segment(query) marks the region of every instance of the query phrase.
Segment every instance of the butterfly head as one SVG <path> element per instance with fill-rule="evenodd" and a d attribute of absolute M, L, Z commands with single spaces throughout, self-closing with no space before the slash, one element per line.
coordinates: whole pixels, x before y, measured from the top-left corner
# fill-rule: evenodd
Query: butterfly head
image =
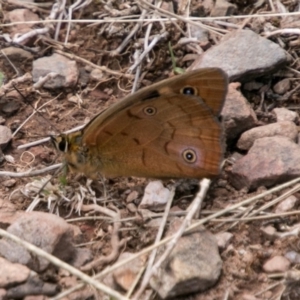
<path fill-rule="evenodd" d="M 96 174 L 97 170 L 94 163 L 93 163 L 89 154 L 89 150 L 83 145 L 82 140 L 82 131 L 78 131 L 70 134 L 61 134 L 57 136 L 51 136 L 51 140 L 55 148 L 59 151 L 64 153 L 64 157 L 67 165 L 70 170 L 75 172 L 82 173 L 86 175 L 91 178 L 96 177 L 95 172 Z"/>
<path fill-rule="evenodd" d="M 79 163 L 78 154 L 81 147 L 80 145 L 81 143 L 81 133 L 79 132 L 74 132 L 76 133 L 68 134 L 62 134 L 55 136 L 50 136 L 51 141 L 54 146 L 59 152 L 63 152 L 65 157 L 66 162 L 67 164 L 71 169 L 76 171 L 78 168 Z"/>
<path fill-rule="evenodd" d="M 56 136 L 50 136 L 50 139 L 53 145 L 58 151 L 66 153 L 68 150 L 68 148 L 69 144 L 67 135 L 63 134 Z"/>

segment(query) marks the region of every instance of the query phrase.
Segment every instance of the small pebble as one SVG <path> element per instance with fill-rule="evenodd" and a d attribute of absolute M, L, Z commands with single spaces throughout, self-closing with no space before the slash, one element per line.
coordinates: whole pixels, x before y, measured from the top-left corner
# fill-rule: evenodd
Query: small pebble
<path fill-rule="evenodd" d="M 291 82 L 289 78 L 286 78 L 282 80 L 275 84 L 273 88 L 274 92 L 278 94 L 282 94 L 281 95 L 286 93 L 286 92 L 290 90 L 291 86 Z"/>
<path fill-rule="evenodd" d="M 275 256 L 268 260 L 267 260 L 263 266 L 263 270 L 268 273 L 282 272 L 286 272 L 290 267 L 291 264 L 289 260 L 286 258 L 282 256 Z"/>

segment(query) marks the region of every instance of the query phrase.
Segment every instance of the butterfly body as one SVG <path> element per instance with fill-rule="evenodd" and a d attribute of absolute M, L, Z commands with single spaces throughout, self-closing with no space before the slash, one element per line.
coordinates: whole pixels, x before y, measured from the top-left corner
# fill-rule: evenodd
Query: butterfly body
<path fill-rule="evenodd" d="M 220 166 L 223 156 L 222 130 L 218 116 L 223 105 L 227 89 L 227 77 L 222 70 L 215 68 L 194 71 L 163 81 L 141 90 L 134 94 L 127 97 L 98 115 L 93 119 L 81 130 L 68 135 L 62 135 L 53 138 L 57 148 L 65 152 L 65 159 L 71 169 L 83 173 L 89 177 L 95 177 L 99 173 L 105 176 L 132 176 L 156 178 L 195 178 L 212 177 L 219 174 Z"/>

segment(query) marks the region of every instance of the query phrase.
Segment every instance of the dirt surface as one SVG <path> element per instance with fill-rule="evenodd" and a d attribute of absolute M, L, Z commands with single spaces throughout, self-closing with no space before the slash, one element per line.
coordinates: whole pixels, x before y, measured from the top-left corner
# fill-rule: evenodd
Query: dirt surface
<path fill-rule="evenodd" d="M 21 98 L 12 88 L 0 101 L 0 108 L 8 107 L 7 113 L 1 112 L 5 125 L 14 130 L 32 114 L 33 108 L 48 103 L 24 124 L 8 146 L 2 152 L 14 158 L 14 162 L 2 161 L 1 171 L 23 172 L 32 169 L 40 169 L 63 160 L 49 141 L 26 149 L 18 149 L 19 146 L 40 138 L 59 133 L 85 123 L 98 113 L 130 93 L 133 84 L 134 74 L 129 78 L 104 73 L 99 81 L 88 79 L 92 67 L 77 60 L 80 75 L 77 86 L 58 90 L 32 89 L 32 83 L 20 82 L 16 85 L 26 99 Z M 299 217 L 296 215 L 288 217 L 244 222 L 240 222 L 230 229 L 232 223 L 210 222 L 205 225 L 214 233 L 229 231 L 234 235 L 229 247 L 220 254 L 223 260 L 223 271 L 219 281 L 214 287 L 203 293 L 179 298 L 192 300 L 231 299 L 246 299 L 243 295 L 258 296 L 250 299 L 300 299 L 296 289 L 289 286 L 286 292 L 288 296 L 279 297 L 287 285 L 280 283 L 282 276 L 271 278 L 264 272 L 262 267 L 266 260 L 275 255 L 283 255 L 289 250 L 299 250 L 299 241 L 297 236 L 271 241 L 261 233 L 261 227 L 270 224 L 279 229 L 299 223 Z M 133 63 L 133 56 L 135 49 L 141 47 L 147 26 L 138 30 L 124 51 L 120 55 L 111 56 L 111 51 L 117 48 L 136 23 L 121 24 L 119 30 L 112 28 L 119 23 L 90 24 L 74 24 L 70 33 L 67 46 L 63 46 L 62 42 L 66 35 L 66 25 L 62 25 L 59 34 L 59 43 L 50 42 L 46 39 L 35 38 L 24 47 L 39 49 L 33 55 L 34 59 L 52 54 L 55 48 L 70 53 L 74 56 L 123 74 Z M 133 190 L 139 194 L 133 202 L 137 206 L 143 195 L 144 189 L 149 180 L 137 178 L 114 178 L 105 181 L 108 206 L 112 204 L 119 209 L 123 218 L 133 217 L 133 222 L 125 222 L 121 228 L 121 237 L 131 237 L 122 251 L 137 252 L 154 242 L 156 230 L 144 226 L 142 219 L 128 209 L 126 199 Z M 191 49 L 177 44 L 181 34 L 177 27 L 172 23 L 165 23 L 165 29 L 170 35 L 158 43 L 142 63 L 140 88 L 168 77 L 173 73 L 171 57 L 168 48 L 169 41 L 173 46 L 177 66 L 186 69 L 192 61 L 183 59 L 185 55 L 193 53 Z M 212 185 L 204 203 L 202 217 L 265 191 L 264 186 L 251 194 L 246 191 L 236 191 L 227 181 L 227 174 L 232 165 L 227 162 L 220 176 Z M 59 175 L 55 174 L 51 180 L 53 186 L 60 190 L 64 190 L 66 195 L 71 201 L 65 201 L 61 198 L 51 202 L 50 211 L 68 219 L 78 217 L 78 212 L 74 209 L 79 200 L 74 195 L 81 185 L 85 187 L 87 180 L 84 176 L 68 173 L 66 186 L 63 184 L 62 171 Z M 74 222 L 83 232 L 83 243 L 94 242 L 89 246 L 92 250 L 95 258 L 108 255 L 111 250 L 109 224 L 103 220 L 89 221 L 83 219 Z M 11 186 L 0 184 L 0 197 L 11 202 L 20 210 L 26 210 L 34 198 L 23 195 L 20 191 L 27 184 L 36 179 L 44 178 L 45 174 L 39 176 L 15 178 Z M 173 206 L 186 209 L 198 188 L 198 181 L 182 180 L 178 185 Z M 94 12 L 108 14 L 100 2 L 94 1 L 81 10 L 74 12 L 73 19 L 94 19 Z M 3 56 L 0 60 L 0 70 L 5 76 L 5 83 L 16 77 L 16 72 Z M 237 14 L 256 13 L 255 8 L 247 1 L 238 1 L 237 6 Z M 12 61 L 21 75 L 32 70 L 32 63 Z M 244 93 L 254 109 L 258 107 L 261 95 L 249 91 Z M 289 187 L 259 200 L 255 204 L 257 208 L 287 191 Z M 104 197 L 103 184 L 95 180 L 91 185 L 98 199 Z M 12 4 L 3 3 L 0 23 L 2 23 L 7 12 L 17 8 Z M 48 212 L 47 196 L 33 209 Z M 200 6 L 199 1 L 191 1 L 191 14 L 196 14 Z M 154 22 L 151 35 L 159 33 L 161 29 L 160 23 Z M 227 149 L 226 157 L 230 157 L 236 150 L 234 143 Z M 258 119 L 266 124 L 269 120 L 267 114 L 260 114 Z M 43 17 L 47 16 L 47 8 L 38 8 L 38 14 Z M 80 104 L 68 101 L 74 95 L 79 96 Z M 1 39 L 0 48 L 7 48 L 11 44 Z M 212 34 L 211 45 L 218 43 L 218 36 Z M 297 1 L 290 1 L 286 6 L 292 10 Z M 184 31 L 186 23 L 177 21 L 178 26 Z M 11 177 L 2 177 L 0 182 L 7 182 Z M 292 48 L 290 55 L 297 55 L 297 49 Z M 83 200 L 86 205 L 92 202 L 92 198 Z M 299 99 L 294 93 L 293 98 L 296 105 Z M 172 185 L 174 181 L 164 181 L 165 185 Z M 271 77 L 258 79 L 265 83 Z M 9 27 L 3 27 L 3 32 L 9 32 Z M 276 18 L 270 18 L 270 22 L 276 22 Z M 267 2 L 263 7 L 269 10 Z M 299 192 L 294 195 L 299 199 Z M 247 25 L 251 27 L 252 21 Z"/>

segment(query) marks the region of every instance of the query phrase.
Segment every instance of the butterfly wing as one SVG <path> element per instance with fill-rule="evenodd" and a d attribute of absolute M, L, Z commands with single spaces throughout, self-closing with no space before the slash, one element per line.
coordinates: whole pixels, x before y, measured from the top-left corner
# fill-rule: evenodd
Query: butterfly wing
<path fill-rule="evenodd" d="M 107 176 L 133 176 L 163 178 L 176 178 L 180 177 L 195 178 L 211 177 L 219 174 L 220 164 L 223 157 L 222 130 L 217 117 L 223 105 L 227 89 L 227 76 L 219 69 L 214 68 L 194 71 L 159 83 L 138 92 L 124 99 L 95 118 L 83 131 L 82 142 L 89 150 L 91 157 L 98 157 L 95 163 L 99 165 L 99 172 Z"/>

